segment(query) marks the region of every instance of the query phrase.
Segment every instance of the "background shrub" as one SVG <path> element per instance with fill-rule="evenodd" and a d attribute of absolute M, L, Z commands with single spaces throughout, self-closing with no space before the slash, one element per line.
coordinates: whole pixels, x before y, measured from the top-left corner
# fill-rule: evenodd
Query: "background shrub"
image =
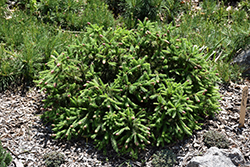
<path fill-rule="evenodd" d="M 7 19 L 4 17 L 0 17 L 1 26 L 0 27 L 0 69 L 0 91 L 6 89 L 9 85 L 13 83 L 18 84 L 32 84 L 33 80 L 37 77 L 38 72 L 45 67 L 44 65 L 49 59 L 51 54 L 54 50 L 62 52 L 64 47 L 71 43 L 75 35 L 60 32 L 52 27 L 52 26 L 41 23 L 33 16 L 28 16 L 25 12 L 21 11 L 15 11 L 11 14 L 12 18 Z"/>
<path fill-rule="evenodd" d="M 244 10 L 245 5 L 241 5 L 244 1 L 238 4 L 237 8 L 230 7 L 228 10 L 223 1 L 215 1 L 209 0 L 207 1 L 202 1 L 199 6 L 195 7 L 191 6 L 187 6 L 189 10 L 185 10 L 180 16 L 178 20 L 176 19 L 176 24 L 180 25 L 180 28 L 176 30 L 175 34 L 188 39 L 191 43 L 195 44 L 199 47 L 203 47 L 203 51 L 206 53 L 212 52 L 212 56 L 209 58 L 214 61 L 214 66 L 218 68 L 221 78 L 225 82 L 229 82 L 231 78 L 235 78 L 234 76 L 241 76 L 242 70 L 234 64 L 235 69 L 231 66 L 232 60 L 235 56 L 237 51 L 242 48 L 244 48 L 248 45 L 250 41 L 249 30 L 249 13 Z M 223 71 L 219 69 L 226 69 L 228 66 L 234 70 L 227 70 L 222 72 Z M 234 75 L 231 77 L 228 76 Z"/>
<path fill-rule="evenodd" d="M 53 24 L 67 30 L 78 31 L 82 30 L 88 24 L 86 23 L 90 21 L 99 25 L 104 25 L 105 28 L 114 26 L 115 21 L 112 13 L 108 10 L 108 6 L 101 0 L 83 0 L 79 1 L 73 0 L 44 0 L 36 1 L 30 0 L 27 4 L 26 0 L 25 0 L 18 3 L 24 4 L 27 12 L 29 14 L 35 15 L 38 19 L 45 23 Z"/>
<path fill-rule="evenodd" d="M 126 8 L 125 10 L 126 0 L 105 0 L 105 2 L 108 6 L 109 10 L 112 11 L 116 19 L 119 15 L 120 15 L 125 12 Z"/>
<path fill-rule="evenodd" d="M 158 21 L 158 24 L 162 24 L 169 23 L 175 20 L 176 17 L 180 17 L 178 15 L 183 11 L 185 11 L 190 4 L 188 3 L 180 3 L 183 1 L 177 0 L 153 0 L 155 1 L 149 0 L 120 0 L 116 1 L 112 0 L 105 0 L 105 2 L 109 5 L 109 9 L 112 11 L 116 18 L 119 18 L 121 23 L 125 24 L 126 27 L 130 29 L 134 28 L 137 26 L 138 20 L 143 20 L 147 17 L 149 20 L 154 21 Z"/>
<path fill-rule="evenodd" d="M 125 9 L 123 14 L 124 20 L 125 23 L 128 28 L 132 28 L 135 27 L 138 22 L 138 18 L 140 20 L 144 20 L 146 17 L 152 21 L 156 21 L 159 17 L 157 16 L 160 12 L 162 5 L 162 1 L 164 0 L 153 0 L 155 1 L 149 0 L 128 0 L 125 5 Z"/>
<path fill-rule="evenodd" d="M 52 123 L 55 138 L 68 138 L 80 136 L 90 137 L 94 139 L 99 149 L 105 149 L 110 143 L 117 152 L 125 153 L 130 152 L 132 157 L 137 157 L 138 150 L 144 149 L 147 144 L 162 145 L 181 139 L 187 135 L 191 135 L 193 130 L 200 128 L 198 121 L 206 115 L 213 115 L 218 109 L 219 94 L 214 83 L 219 80 L 217 73 L 203 57 L 198 48 L 183 38 L 170 35 L 176 27 L 169 25 L 161 30 L 154 23 L 144 20 L 144 22 L 139 22 L 138 29 L 128 30 L 118 27 L 114 29 L 110 28 L 106 31 L 101 27 L 90 23 L 84 38 L 77 38 L 76 42 L 68 47 L 66 52 L 59 53 L 55 52 L 48 63 L 48 69 L 40 73 L 40 80 L 36 81 L 42 89 L 45 89 L 48 96 L 45 101 L 43 119 Z"/>

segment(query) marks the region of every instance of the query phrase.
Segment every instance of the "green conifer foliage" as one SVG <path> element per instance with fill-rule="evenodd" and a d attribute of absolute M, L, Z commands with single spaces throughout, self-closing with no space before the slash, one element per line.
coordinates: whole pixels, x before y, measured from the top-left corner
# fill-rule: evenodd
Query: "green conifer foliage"
<path fill-rule="evenodd" d="M 99 25 L 103 25 L 106 27 L 113 26 L 115 21 L 111 11 L 108 10 L 108 5 L 101 0 L 77 0 L 79 1 L 73 0 L 38 0 L 40 1 L 32 0 L 20 0 L 19 5 L 20 9 L 24 8 L 27 14 L 36 16 L 40 20 L 44 23 L 55 24 L 53 25 L 59 26 L 63 29 L 78 31 L 84 29 L 87 21 L 90 20 L 95 23 Z"/>
<path fill-rule="evenodd" d="M 90 137 L 94 139 L 98 148 L 105 150 L 108 145 L 112 145 L 113 149 L 121 153 L 130 152 L 132 157 L 136 158 L 139 150 L 150 144 L 157 146 L 172 142 L 192 134 L 193 130 L 199 129 L 201 124 L 197 121 L 208 115 L 213 115 L 218 109 L 218 100 L 220 96 L 214 83 L 219 79 L 217 73 L 210 66 L 209 61 L 205 60 L 199 49 L 183 38 L 171 35 L 171 31 L 177 27 L 170 25 L 161 30 L 157 28 L 156 24 L 146 20 L 139 22 L 137 29 L 128 30 L 120 28 L 104 30 L 100 27 L 90 23 L 85 34 L 85 38 L 76 40 L 75 44 L 69 45 L 66 52 L 53 54 L 47 65 L 49 69 L 40 73 L 40 78 L 37 82 L 40 87 L 45 90 L 48 95 L 44 102 L 45 111 L 42 117 L 47 121 L 52 123 L 55 138 L 65 138 L 69 140 L 73 137 Z"/>
<path fill-rule="evenodd" d="M 0 165 L 1 167 L 5 167 L 9 166 L 12 160 L 12 158 L 10 154 L 5 151 L 7 150 L 3 149 L 1 142 L 0 140 Z"/>

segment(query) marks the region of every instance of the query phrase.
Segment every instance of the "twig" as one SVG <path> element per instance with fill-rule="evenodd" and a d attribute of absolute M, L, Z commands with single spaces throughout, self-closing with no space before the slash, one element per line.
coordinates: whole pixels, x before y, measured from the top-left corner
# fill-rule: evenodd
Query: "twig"
<path fill-rule="evenodd" d="M 3 148 L 7 149 L 9 151 L 17 158 L 18 158 L 18 155 L 11 150 L 8 146 L 3 146 Z"/>
<path fill-rule="evenodd" d="M 55 29 L 55 30 L 64 32 L 68 33 L 77 34 L 81 34 L 86 32 L 83 31 L 73 31 L 61 29 Z"/>
<path fill-rule="evenodd" d="M 217 61 L 220 57 L 222 54 L 222 53 L 221 51 L 219 55 L 215 60 L 216 63 Z"/>

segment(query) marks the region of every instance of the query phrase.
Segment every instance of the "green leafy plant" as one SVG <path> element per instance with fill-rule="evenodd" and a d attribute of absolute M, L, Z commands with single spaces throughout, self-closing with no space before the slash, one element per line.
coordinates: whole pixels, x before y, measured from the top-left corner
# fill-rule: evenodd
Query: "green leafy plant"
<path fill-rule="evenodd" d="M 48 153 L 43 156 L 45 157 L 43 157 L 45 161 L 45 165 L 48 167 L 61 167 L 59 166 L 65 162 L 64 155 L 60 153 L 56 152 L 50 152 L 52 153 Z"/>
<path fill-rule="evenodd" d="M 2 167 L 6 167 L 10 165 L 12 161 L 12 158 L 10 154 L 8 153 L 7 153 L 5 149 L 3 149 L 1 142 L 0 140 L 0 166 Z"/>
<path fill-rule="evenodd" d="M 7 5 L 5 0 L 0 0 L 0 18 L 6 17 L 6 10 L 5 10 Z"/>
<path fill-rule="evenodd" d="M 146 145 L 151 144 L 159 146 L 181 139 L 187 135 L 191 135 L 193 130 L 201 128 L 198 121 L 207 115 L 213 115 L 218 109 L 218 100 L 220 96 L 215 85 L 219 79 L 217 73 L 203 57 L 203 53 L 184 38 L 179 38 L 170 34 L 177 27 L 170 25 L 166 26 L 164 30 L 160 31 L 155 24 L 146 20 L 139 22 L 138 29 L 128 30 L 120 28 L 105 30 L 101 27 L 89 23 L 84 37 L 77 39 L 75 43 L 67 47 L 67 51 L 60 53 L 55 52 L 47 64 L 47 70 L 40 72 L 40 79 L 35 82 L 49 95 L 44 101 L 44 113 L 42 117 L 45 121 L 51 122 L 55 138 L 68 138 L 84 136 L 93 138 L 98 148 L 105 150 L 109 144 L 118 152 L 127 153 L 136 158 L 139 150 L 144 149 Z"/>
<path fill-rule="evenodd" d="M 241 75 L 241 70 L 230 72 L 236 67 L 231 66 L 232 60 L 236 54 L 239 49 L 244 48 L 248 45 L 249 41 L 249 20 L 248 22 L 249 14 L 244 10 L 240 8 L 244 7 L 239 4 L 235 10 L 232 6 L 230 10 L 224 5 L 223 1 L 215 1 L 209 0 L 201 2 L 198 7 L 192 7 L 181 15 L 179 19 L 174 22 L 180 25 L 180 28 L 176 30 L 175 34 L 187 38 L 191 42 L 199 46 L 204 48 L 203 52 L 208 53 L 213 51 L 213 55 L 209 58 L 214 61 L 214 65 L 218 67 L 219 73 L 225 83 L 229 81 L 229 78 L 233 78 Z M 227 67 L 232 70 L 226 70 L 226 74 L 220 70 L 223 66 Z"/>
<path fill-rule="evenodd" d="M 247 0 L 243 0 L 238 3 L 238 8 L 239 6 L 240 10 L 245 10 L 249 15 L 250 11 L 250 6 L 248 1 Z"/>
<path fill-rule="evenodd" d="M 16 54 L 11 55 L 6 53 L 4 47 L 4 45 L 1 45 L 0 48 L 0 83 L 0 91 L 6 90 L 8 86 L 16 80 L 17 83 L 17 78 L 16 76 L 18 73 L 17 69 L 20 68 L 20 64 L 18 63 L 17 56 Z"/>
<path fill-rule="evenodd" d="M 73 40 L 71 39 L 76 37 L 70 33 L 63 33 L 48 25 L 43 24 L 38 22 L 38 20 L 33 16 L 29 16 L 22 11 L 14 11 L 12 14 L 12 18 L 8 19 L 0 17 L 1 26 L 0 29 L 0 71 L 0 91 L 5 89 L 12 84 L 16 85 L 21 83 L 22 84 L 32 84 L 32 80 L 37 77 L 38 71 L 45 67 L 44 64 L 48 61 L 51 54 L 54 50 L 61 52 L 65 48 L 62 46 L 66 46 Z"/>
<path fill-rule="evenodd" d="M 215 65 L 218 71 L 221 75 L 220 75 L 223 82 L 225 83 L 229 83 L 230 81 L 236 83 L 237 83 L 237 82 L 242 80 L 242 76 L 243 70 L 239 65 L 235 64 L 226 63 L 221 61 L 219 63 L 218 61 Z"/>
<path fill-rule="evenodd" d="M 176 161 L 176 155 L 171 150 L 163 149 L 165 150 L 158 151 L 151 157 L 153 157 L 152 164 L 155 167 L 173 167 L 175 165 Z"/>
<path fill-rule="evenodd" d="M 175 20 L 176 17 L 180 17 L 178 16 L 183 12 L 188 9 L 189 3 L 185 2 L 186 3 L 180 3 L 183 1 L 177 0 L 178 1 L 172 0 L 157 0 L 153 1 L 149 0 L 120 0 L 116 1 L 112 0 L 105 0 L 105 2 L 109 5 L 109 9 L 113 12 L 116 18 L 119 18 L 119 22 L 126 25 L 127 28 L 134 28 L 137 26 L 138 20 L 143 20 L 147 17 L 149 20 L 154 21 L 158 21 L 159 24 L 169 23 Z"/>
<path fill-rule="evenodd" d="M 126 0 L 105 0 L 105 2 L 108 6 L 109 10 L 111 10 L 113 13 L 115 17 L 116 18 L 123 13 L 124 13 L 125 10 Z"/>
<path fill-rule="evenodd" d="M 41 0 L 34 3 L 33 1 L 29 1 L 26 6 L 26 10 L 28 14 L 34 15 L 40 20 L 45 23 L 56 24 L 54 25 L 59 26 L 64 29 L 75 31 L 79 31 L 85 28 L 87 22 L 91 21 L 93 23 L 99 24 L 100 26 L 103 25 L 106 27 L 113 26 L 115 21 L 112 13 L 108 10 L 108 6 L 101 0 L 84 0 L 80 1 L 70 0 L 65 1 L 63 0 Z M 32 8 L 29 6 L 33 6 Z"/>
<path fill-rule="evenodd" d="M 138 22 L 138 18 L 140 20 L 144 20 L 146 17 L 152 21 L 156 21 L 158 17 L 157 15 L 158 15 L 162 6 L 162 1 L 164 0 L 153 0 L 155 1 L 147 0 L 126 0 L 125 9 L 123 15 L 125 23 L 128 28 L 132 28 L 135 27 Z"/>
<path fill-rule="evenodd" d="M 188 11 L 190 11 L 190 6 L 192 6 L 192 4 L 191 3 L 187 1 L 175 0 L 166 0 L 162 1 L 162 9 L 161 9 L 159 14 L 158 15 L 160 16 L 160 20 L 165 23 L 168 23 L 175 22 L 175 20 L 179 18 L 182 14 Z"/>
<path fill-rule="evenodd" d="M 206 146 L 211 147 L 216 146 L 214 147 L 223 148 L 228 148 L 229 144 L 229 142 L 225 135 L 219 132 L 215 131 L 209 131 L 205 133 L 203 137 L 203 140 Z"/>

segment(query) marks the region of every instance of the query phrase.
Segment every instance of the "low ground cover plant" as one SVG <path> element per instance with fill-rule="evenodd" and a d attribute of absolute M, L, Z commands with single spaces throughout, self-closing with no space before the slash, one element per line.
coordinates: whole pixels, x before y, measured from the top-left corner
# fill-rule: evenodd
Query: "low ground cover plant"
<path fill-rule="evenodd" d="M 158 151 L 154 154 L 153 154 L 152 158 L 153 156 L 152 165 L 155 167 L 173 167 L 175 165 L 176 161 L 176 156 L 174 152 L 170 150 L 164 149 L 165 150 Z"/>
<path fill-rule="evenodd" d="M 61 165 L 61 164 L 65 163 L 65 159 L 64 155 L 58 152 L 49 152 L 51 153 L 46 153 L 43 157 L 43 158 L 45 162 L 46 167 L 60 167 Z"/>
<path fill-rule="evenodd" d="M 158 28 L 157 24 L 146 20 L 139 22 L 137 29 L 129 30 L 118 27 L 114 29 L 103 30 L 103 28 L 89 23 L 84 38 L 78 38 L 74 44 L 68 46 L 66 51 L 61 53 L 54 52 L 50 60 L 46 65 L 48 69 L 40 73 L 40 79 L 36 81 L 39 87 L 46 90 L 48 96 L 44 101 L 44 113 L 42 117 L 45 121 L 52 123 L 55 138 L 68 138 L 84 136 L 93 138 L 98 148 L 103 149 L 112 144 L 113 149 L 122 154 L 130 152 L 132 157 L 137 157 L 138 151 L 150 144 L 157 146 L 172 142 L 192 134 L 193 130 L 200 128 L 199 120 L 218 111 L 218 100 L 220 96 L 216 88 L 216 81 L 219 81 L 219 77 L 214 68 L 210 66 L 209 61 L 205 60 L 201 51 L 185 39 L 172 36 L 171 32 L 178 27 L 169 25 L 162 29 Z"/>
<path fill-rule="evenodd" d="M 224 149 L 229 147 L 230 143 L 225 134 L 221 133 L 222 132 L 213 131 L 209 131 L 205 133 L 203 137 L 203 140 L 206 146 L 210 148 L 211 147 L 213 147 L 224 148 Z"/>

